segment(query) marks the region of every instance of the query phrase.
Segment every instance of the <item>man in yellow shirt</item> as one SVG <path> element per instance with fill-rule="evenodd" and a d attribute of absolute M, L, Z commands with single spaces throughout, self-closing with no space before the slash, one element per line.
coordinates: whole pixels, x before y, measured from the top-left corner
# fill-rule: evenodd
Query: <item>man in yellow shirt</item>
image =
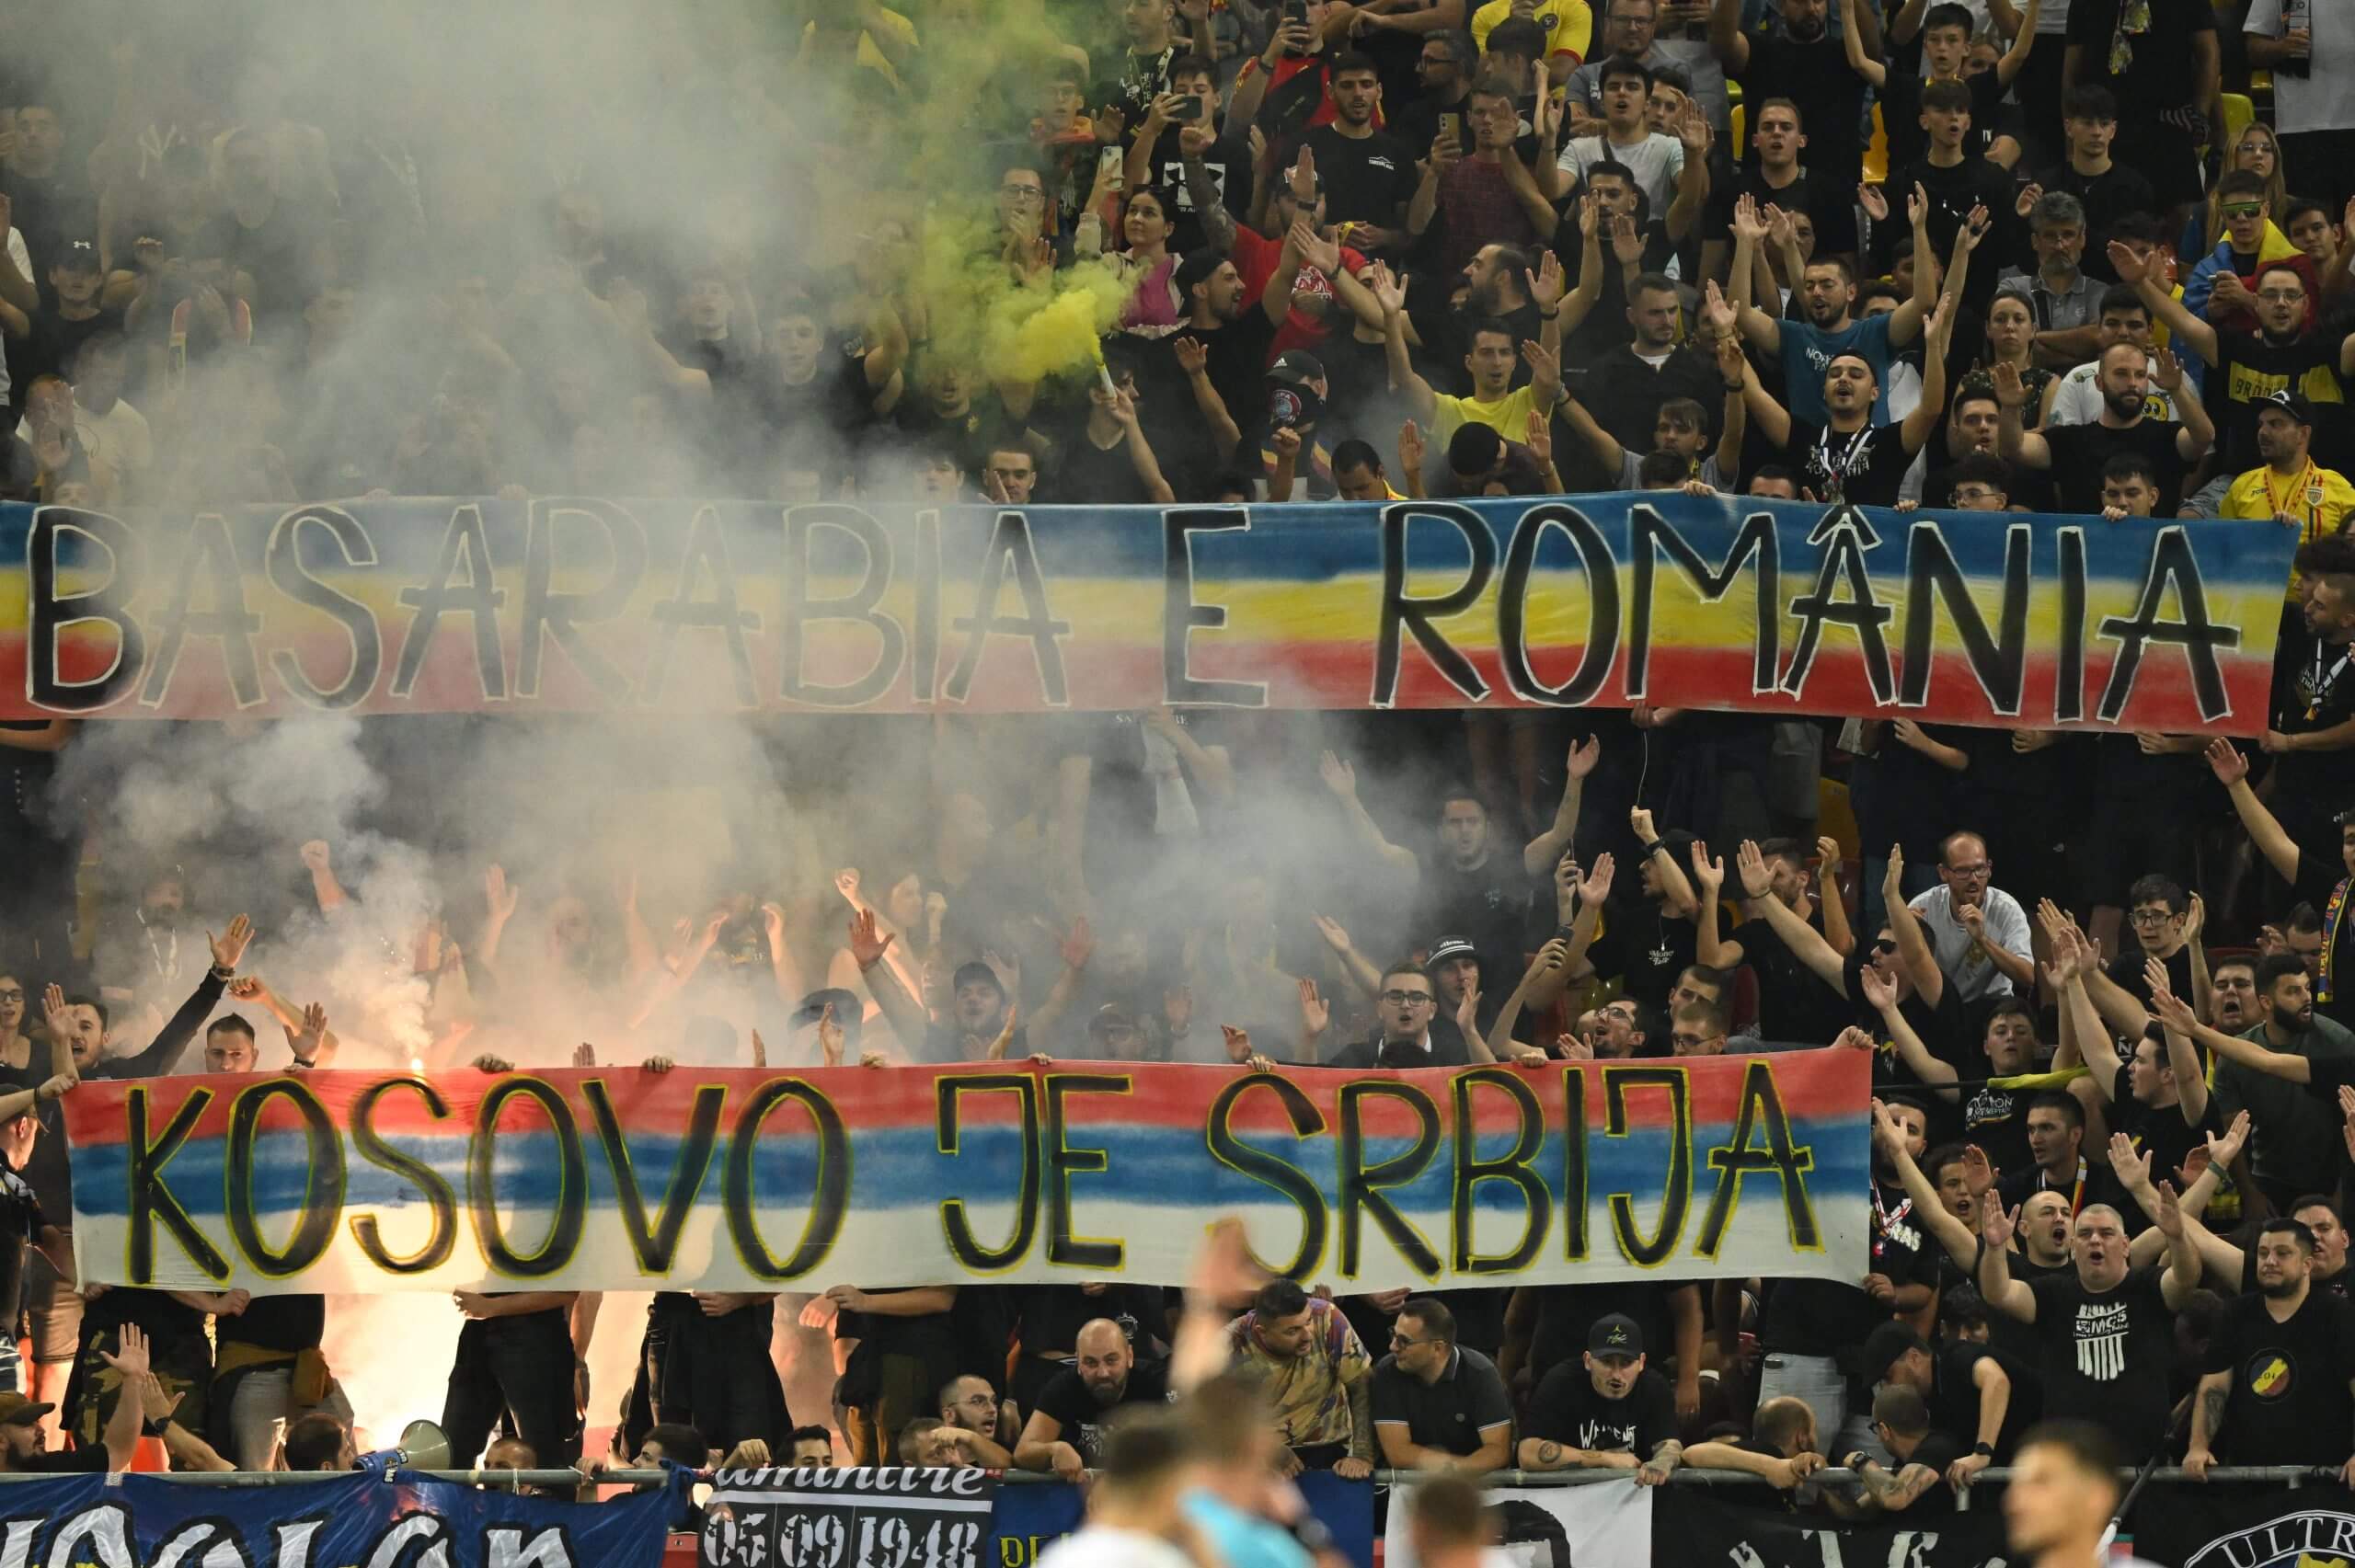
<path fill-rule="evenodd" d="M 1561 279 L 1551 266 L 1542 274 L 1528 274 L 1528 290 L 1542 319 L 1539 341 L 1515 343 L 1514 335 L 1501 320 L 1474 325 L 1464 363 L 1473 381 L 1474 392 L 1468 398 L 1437 393 L 1413 367 L 1403 333 L 1404 282 L 1380 268 L 1373 273 L 1372 291 L 1384 314 L 1391 390 L 1405 395 L 1415 418 L 1431 426 L 1431 440 L 1443 446 L 1465 423 L 1488 424 L 1509 440 L 1526 431 L 1533 412 L 1549 417 L 1563 395 L 1559 361 Z M 1516 361 L 1523 357 L 1531 366 L 1532 381 L 1517 389 L 1511 386 Z"/>
<path fill-rule="evenodd" d="M 2219 515 L 2227 519 L 2273 520 L 2300 529 L 2300 546 L 2341 531 L 2355 504 L 2355 486 L 2338 472 L 2317 465 L 2310 452 L 2315 414 L 2304 395 L 2285 389 L 2276 391 L 2257 401 L 2257 443 L 2267 464 L 2240 475 L 2228 489 Z M 2288 603 L 2299 603 L 2301 584 L 2293 572 L 2287 593 Z"/>

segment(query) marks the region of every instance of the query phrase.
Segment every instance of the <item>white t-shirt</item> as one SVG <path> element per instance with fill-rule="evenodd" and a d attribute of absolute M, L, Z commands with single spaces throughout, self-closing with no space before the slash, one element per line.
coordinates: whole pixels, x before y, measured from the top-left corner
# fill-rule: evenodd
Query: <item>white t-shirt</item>
<path fill-rule="evenodd" d="M 2311 35 L 2309 74 L 2292 75 L 2277 67 L 2272 71 L 2276 127 L 2282 134 L 2355 128 L 2355 38 L 2346 34 L 2341 13 L 2335 6 L 2323 26 L 2314 25 L 2311 0 L 2254 0 L 2244 25 L 2245 33 L 2278 39 L 2292 28 L 2306 28 Z"/>
<path fill-rule="evenodd" d="M 1160 1538 L 1146 1533 L 1092 1524 L 1052 1543 L 1039 1558 L 1039 1568 L 1195 1568 L 1189 1555 Z"/>
<path fill-rule="evenodd" d="M 1608 143 L 1605 136 L 1579 137 L 1567 143 L 1557 161 L 1558 166 L 1584 180 L 1587 169 L 1594 164 L 1613 160 L 1629 168 L 1649 202 L 1648 217 L 1655 222 L 1663 219 L 1683 165 L 1683 146 L 1676 137 L 1652 132 L 1634 144 Z"/>
<path fill-rule="evenodd" d="M 1916 913 L 1939 967 L 1964 1002 L 2013 994 L 2013 983 L 1984 953 L 1973 953 L 1971 933 L 1954 914 L 1952 894 L 1942 885 L 1914 898 L 1908 906 Z M 2024 961 L 2031 956 L 2028 922 L 2016 898 L 1998 888 L 1989 887 L 1981 896 L 1984 933 L 1989 944 L 2000 947 Z"/>
<path fill-rule="evenodd" d="M 2076 366 L 2063 376 L 2055 392 L 2048 425 L 2079 425 L 2097 422 L 2105 404 L 2098 384 L 2099 361 Z M 2145 406 L 2151 418 L 2171 419 L 2176 417 L 2170 395 L 2145 377 Z"/>

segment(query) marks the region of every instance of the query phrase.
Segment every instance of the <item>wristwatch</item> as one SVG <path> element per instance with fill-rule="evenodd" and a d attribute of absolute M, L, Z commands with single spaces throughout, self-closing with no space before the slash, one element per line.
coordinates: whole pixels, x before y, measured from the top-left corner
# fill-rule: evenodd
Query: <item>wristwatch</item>
<path fill-rule="evenodd" d="M 1982 1441 L 1974 1445 L 1971 1451 L 1973 1455 L 1992 1459 L 1994 1453 L 1993 1446 L 1987 1442 Z"/>

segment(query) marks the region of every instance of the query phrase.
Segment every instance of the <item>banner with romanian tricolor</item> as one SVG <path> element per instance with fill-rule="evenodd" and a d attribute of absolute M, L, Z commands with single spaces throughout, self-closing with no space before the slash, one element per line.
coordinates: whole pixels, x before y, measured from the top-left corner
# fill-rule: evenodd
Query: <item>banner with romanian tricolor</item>
<path fill-rule="evenodd" d="M 1657 705 L 1795 715 L 1877 715 L 1969 724 L 2254 734 L 2265 728 L 2270 666 L 2296 531 L 2250 522 L 1887 511 L 1667 492 L 1394 503 L 1103 509 L 958 507 L 896 512 L 845 505 L 587 499 L 396 499 L 120 519 L 61 508 L 0 507 L 0 716 L 264 717 L 314 712 L 1132 710 L 1170 705 L 1306 709 Z"/>
<path fill-rule="evenodd" d="M 1752 1056 L 1384 1071 L 1072 1062 L 805 1070 L 629 1069 L 412 1076 L 345 1071 L 86 1082 L 63 1102 L 72 1150 L 76 1251 L 84 1281 L 179 1288 L 339 1292 L 516 1288 L 760 1290 L 1106 1280 L 1179 1284 L 1205 1230 L 1223 1216 L 1241 1217 L 1255 1254 L 1270 1269 L 1346 1293 L 1407 1288 L 1752 1276 L 1805 1276 L 1859 1282 L 1868 1271 L 1868 1057 L 1847 1049 Z"/>

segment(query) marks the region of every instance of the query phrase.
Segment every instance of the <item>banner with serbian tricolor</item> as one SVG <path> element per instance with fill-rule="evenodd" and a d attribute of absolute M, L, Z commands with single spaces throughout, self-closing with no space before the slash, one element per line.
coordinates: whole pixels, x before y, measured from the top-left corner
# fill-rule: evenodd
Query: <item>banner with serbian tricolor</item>
<path fill-rule="evenodd" d="M 0 507 L 0 717 L 273 715 L 310 712 L 1132 710 L 1166 704 L 1294 708 L 1657 705 L 1795 715 L 1882 715 L 1972 724 L 2256 733 L 2265 727 L 2272 651 L 2296 532 L 2252 523 L 1913 512 L 1649 493 L 1428 502 L 1134 509 L 963 507 L 880 514 L 848 506 L 563 498 L 369 501 L 121 520 L 59 508 Z"/>
<path fill-rule="evenodd" d="M 1221 1217 L 1240 1216 L 1256 1255 L 1270 1268 L 1346 1292 L 1409 1287 L 1770 1275 L 1860 1280 L 1867 1271 L 1867 1059 L 1850 1050 L 1753 1056 L 1367 1072 L 1107 1063 L 775 1070 L 598 1070 L 411 1077 L 350 1071 L 86 1082 L 67 1098 L 77 1256 L 85 1280 L 167 1288 L 335 1292 L 467 1288 L 759 1289 L 1105 1280 L 1180 1284 L 1202 1235 Z"/>

